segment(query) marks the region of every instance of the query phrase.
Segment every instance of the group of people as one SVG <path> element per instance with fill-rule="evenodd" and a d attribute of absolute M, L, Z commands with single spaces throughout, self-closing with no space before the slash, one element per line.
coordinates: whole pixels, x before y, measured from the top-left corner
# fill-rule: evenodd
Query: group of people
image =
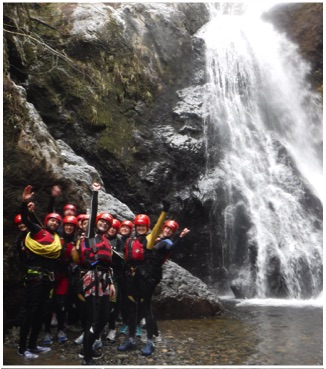
<path fill-rule="evenodd" d="M 155 288 L 162 278 L 162 266 L 170 255 L 183 241 L 190 229 L 185 228 L 177 235 L 179 226 L 175 220 L 166 220 L 169 204 L 163 201 L 163 209 L 154 227 L 151 229 L 151 219 L 145 214 L 137 214 L 133 220 L 118 221 L 108 212 L 98 213 L 98 192 L 102 186 L 93 182 L 90 214 L 77 214 L 76 206 L 69 204 L 64 206 L 62 215 L 54 211 L 54 198 L 62 193 L 56 185 L 52 189 L 52 195 L 48 212 L 42 224 L 36 215 L 33 200 L 34 194 L 32 186 L 28 185 L 23 189 L 21 213 L 14 218 L 20 232 L 15 242 L 26 271 L 24 281 L 26 296 L 25 312 L 20 331 L 18 354 L 27 358 L 37 358 L 40 353 L 49 351 L 53 340 L 51 333 L 51 317 L 55 313 L 57 320 L 57 340 L 62 343 L 68 341 L 65 331 L 66 319 L 74 319 L 77 315 L 83 331 L 82 335 L 74 341 L 83 345 L 79 354 L 83 365 L 92 365 L 96 359 L 102 357 L 102 352 L 97 348 L 102 348 L 101 337 L 108 330 L 107 339 L 115 343 L 116 323 L 119 317 L 122 321 L 121 333 L 129 335 L 125 342 L 117 347 L 120 352 L 137 349 L 136 337 L 139 333 L 140 322 L 144 319 L 147 335 L 146 345 L 141 349 L 142 355 L 149 356 L 154 352 L 154 336 L 158 335 L 157 324 L 151 308 L 151 301 Z M 43 327 L 45 334 L 42 346 L 37 343 Z"/>

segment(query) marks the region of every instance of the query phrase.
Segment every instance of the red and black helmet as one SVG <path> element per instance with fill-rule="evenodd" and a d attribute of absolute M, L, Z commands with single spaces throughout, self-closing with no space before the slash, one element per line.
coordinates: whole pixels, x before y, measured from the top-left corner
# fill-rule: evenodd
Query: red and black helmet
<path fill-rule="evenodd" d="M 61 224 L 62 220 L 62 216 L 61 218 L 60 214 L 56 213 L 51 213 L 47 214 L 44 220 L 44 226 L 46 226 L 49 219 L 53 218 L 58 220 Z"/>
<path fill-rule="evenodd" d="M 163 226 L 163 228 L 165 227 L 169 227 L 174 232 L 176 232 L 177 231 L 179 227 L 178 223 L 173 220 L 169 220 L 165 221 L 165 222 Z"/>
<path fill-rule="evenodd" d="M 84 217 L 86 214 L 80 214 L 78 215 L 77 215 L 76 219 L 77 217 L 77 221 L 82 221 Z"/>
<path fill-rule="evenodd" d="M 67 204 L 63 207 L 63 211 L 70 210 L 74 211 L 75 214 L 76 212 L 76 206 L 72 204 Z"/>
<path fill-rule="evenodd" d="M 111 226 L 112 227 L 118 229 L 119 229 L 121 224 L 119 220 L 117 219 L 113 219 Z"/>
<path fill-rule="evenodd" d="M 134 220 L 134 224 L 137 226 L 138 225 L 146 225 L 149 229 L 150 227 L 150 219 L 147 215 L 143 214 L 139 214 L 138 216 L 137 214 Z"/>
<path fill-rule="evenodd" d="M 19 215 L 16 215 L 14 219 L 14 223 L 18 225 L 18 224 L 22 223 L 22 221 L 21 214 L 17 214 Z"/>
<path fill-rule="evenodd" d="M 133 227 L 133 222 L 128 220 L 123 220 L 125 221 L 121 222 L 120 228 L 123 226 L 128 226 L 132 231 Z"/>
<path fill-rule="evenodd" d="M 111 214 L 107 213 L 101 213 L 97 215 L 96 220 L 96 225 L 100 219 L 106 220 L 111 225 L 113 221 L 113 218 Z"/>
<path fill-rule="evenodd" d="M 72 224 L 76 226 L 78 226 L 78 221 L 77 217 L 73 216 L 66 216 L 63 220 L 63 224 Z"/>

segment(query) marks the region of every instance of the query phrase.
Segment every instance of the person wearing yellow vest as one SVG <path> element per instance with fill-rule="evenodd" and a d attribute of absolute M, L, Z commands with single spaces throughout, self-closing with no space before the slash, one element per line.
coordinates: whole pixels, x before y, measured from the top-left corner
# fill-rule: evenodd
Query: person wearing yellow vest
<path fill-rule="evenodd" d="M 24 280 L 26 296 L 26 311 L 24 319 L 20 328 L 20 333 L 18 353 L 19 355 L 29 359 L 37 358 L 39 353 L 47 352 L 52 349 L 36 345 L 42 327 L 46 304 L 50 296 L 54 286 L 54 272 L 59 258 L 61 254 L 61 245 L 60 238 L 56 231 L 61 222 L 61 216 L 56 213 L 49 214 L 44 218 L 44 227 L 36 221 L 36 217 L 31 215 L 28 210 L 28 203 L 30 203 L 34 195 L 31 184 L 24 188 L 22 196 L 21 217 L 21 221 L 28 229 L 24 244 L 26 275 Z"/>

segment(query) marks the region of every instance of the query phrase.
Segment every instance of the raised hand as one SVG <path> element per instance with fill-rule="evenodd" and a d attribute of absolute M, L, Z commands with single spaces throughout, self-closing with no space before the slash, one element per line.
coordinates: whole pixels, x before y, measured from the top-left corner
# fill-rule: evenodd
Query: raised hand
<path fill-rule="evenodd" d="M 31 214 L 32 213 L 35 211 L 35 206 L 34 202 L 29 202 L 27 206 L 28 206 L 28 210 Z"/>
<path fill-rule="evenodd" d="M 33 186 L 29 185 L 24 188 L 22 196 L 22 200 L 23 202 L 27 202 L 27 203 L 31 201 L 34 195 L 34 192 L 32 192 L 32 187 Z"/>
<path fill-rule="evenodd" d="M 55 197 L 61 196 L 62 192 L 61 194 L 61 189 L 58 185 L 54 185 L 51 190 L 51 194 L 54 198 Z"/>
<path fill-rule="evenodd" d="M 92 186 L 93 191 L 99 191 L 101 187 L 102 186 L 98 183 L 93 183 Z"/>
<path fill-rule="evenodd" d="M 184 228 L 181 233 L 180 236 L 180 238 L 182 238 L 186 236 L 190 231 L 188 228 Z"/>

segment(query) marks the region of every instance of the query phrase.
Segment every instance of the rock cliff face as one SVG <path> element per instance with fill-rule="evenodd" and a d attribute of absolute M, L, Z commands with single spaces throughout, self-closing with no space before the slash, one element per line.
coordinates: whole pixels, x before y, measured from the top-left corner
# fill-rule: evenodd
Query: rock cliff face
<path fill-rule="evenodd" d="M 299 3 L 297 4 L 281 4 L 271 9 L 265 16 L 266 19 L 272 21 L 275 26 L 287 34 L 293 41 L 299 45 L 301 53 L 311 64 L 312 68 L 311 79 L 312 84 L 316 87 L 318 91 L 322 92 L 323 88 L 323 7 L 323 3 Z"/>
<path fill-rule="evenodd" d="M 3 127 L 4 147 L 4 280 L 5 292 L 18 286 L 20 275 L 12 243 L 16 233 L 12 220 L 20 210 L 20 197 L 23 186 L 33 184 L 36 194 L 36 203 L 39 216 L 45 215 L 50 189 L 53 184 L 61 184 L 64 193 L 56 205 L 59 210 L 68 201 L 76 204 L 80 212 L 86 211 L 90 204 L 90 186 L 93 181 L 100 181 L 106 190 L 100 193 L 100 210 L 107 210 L 120 219 L 131 219 L 134 213 L 148 213 L 154 221 L 159 213 L 162 198 L 171 202 L 170 216 L 191 229 L 187 247 L 176 256 L 178 263 L 206 281 L 213 274 L 223 277 L 223 269 L 213 271 L 206 267 L 211 256 L 207 251 L 210 238 L 208 226 L 209 202 L 199 191 L 199 183 L 205 167 L 205 151 L 201 110 L 200 87 L 205 81 L 204 47 L 201 40 L 193 36 L 197 30 L 208 21 L 208 13 L 204 4 L 196 3 L 93 3 L 6 3 L 4 7 L 4 123 Z M 322 19 L 308 17 L 313 23 L 311 38 L 322 29 Z M 322 59 L 314 52 L 314 74 L 322 74 Z M 299 33 L 293 20 L 288 32 Z M 289 13 L 290 4 L 287 9 L 289 19 L 296 19 L 296 13 Z M 6 300 L 8 311 L 16 301 Z M 299 16 L 311 12 L 307 7 Z M 320 51 L 320 36 L 315 46 Z M 308 59 L 313 53 L 306 53 Z"/>
<path fill-rule="evenodd" d="M 49 191 L 53 184 L 60 184 L 64 194 L 56 205 L 59 210 L 68 201 L 76 204 L 80 212 L 85 212 L 90 205 L 90 186 L 93 181 L 101 181 L 106 191 L 101 193 L 99 210 L 107 210 L 120 219 L 133 219 L 133 213 L 149 213 L 154 221 L 161 209 L 161 199 L 169 200 L 172 206 L 170 214 L 186 225 L 183 219 L 187 207 L 196 212 L 191 192 L 204 160 L 200 121 L 193 112 L 173 112 L 174 106 L 185 98 L 177 95 L 177 89 L 189 85 L 203 62 L 200 57 L 202 45 L 194 43 L 191 36 L 209 19 L 204 4 L 146 4 L 7 4 L 4 13 L 6 28 L 4 54 L 4 147 L 5 237 L 5 284 L 8 289 L 16 287 L 21 275 L 16 261 L 12 243 L 16 232 L 11 221 L 20 210 L 19 198 L 23 187 L 28 183 L 33 185 L 36 195 L 37 211 L 40 217 L 46 213 Z M 193 118 L 187 121 L 188 114 Z"/>

